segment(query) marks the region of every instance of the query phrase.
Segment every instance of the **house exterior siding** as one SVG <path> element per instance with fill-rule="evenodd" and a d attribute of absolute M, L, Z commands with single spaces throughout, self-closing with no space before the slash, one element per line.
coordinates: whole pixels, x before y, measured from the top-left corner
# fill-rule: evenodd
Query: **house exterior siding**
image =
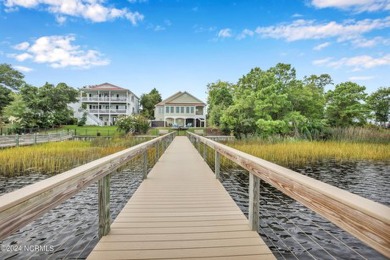
<path fill-rule="evenodd" d="M 94 125 L 114 125 L 119 116 L 124 115 L 139 114 L 139 99 L 132 91 L 107 83 L 98 85 L 85 87 L 80 90 L 80 95 L 78 105 L 71 106 L 75 110 L 75 115 L 77 118 L 81 118 L 83 113 L 87 112 L 87 124 Z"/>
<path fill-rule="evenodd" d="M 179 92 L 157 104 L 155 107 L 154 115 L 156 121 L 163 122 L 164 126 L 170 127 L 170 126 L 193 127 L 206 127 L 206 116 L 205 114 L 206 110 L 205 108 L 206 104 L 200 100 L 193 96 L 187 92 Z"/>

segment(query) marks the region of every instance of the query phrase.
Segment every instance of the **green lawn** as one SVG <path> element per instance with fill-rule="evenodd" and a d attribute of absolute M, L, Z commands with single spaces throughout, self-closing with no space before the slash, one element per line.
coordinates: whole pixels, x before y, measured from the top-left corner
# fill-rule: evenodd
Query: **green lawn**
<path fill-rule="evenodd" d="M 116 126 L 84 126 L 70 125 L 66 125 L 68 126 L 63 126 L 62 129 L 67 130 L 71 130 L 75 131 L 75 134 L 81 136 L 97 136 L 99 132 L 101 136 L 111 136 L 118 135 L 121 133 L 118 131 Z"/>
<path fill-rule="evenodd" d="M 83 136 L 97 136 L 98 132 L 102 136 L 116 136 L 121 135 L 121 132 L 117 131 L 117 127 L 115 126 L 84 126 L 70 125 L 66 125 L 61 128 L 61 129 L 66 130 L 70 130 L 75 131 L 76 135 Z M 178 130 L 173 129 L 170 127 L 158 127 L 156 128 L 150 128 L 148 131 L 147 135 L 158 135 L 158 132 L 161 128 L 161 130 L 167 130 L 171 132 L 173 131 L 177 131 Z M 178 135 L 186 135 L 186 131 L 193 132 L 194 132 L 194 129 L 198 129 L 200 130 L 204 128 L 189 128 L 188 130 L 182 130 L 178 131 L 178 133 Z M 55 130 L 58 131 L 58 129 Z"/>

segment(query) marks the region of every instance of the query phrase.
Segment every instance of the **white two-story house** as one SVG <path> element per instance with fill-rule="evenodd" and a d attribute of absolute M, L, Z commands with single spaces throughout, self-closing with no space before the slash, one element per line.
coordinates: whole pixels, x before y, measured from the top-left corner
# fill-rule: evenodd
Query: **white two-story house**
<path fill-rule="evenodd" d="M 173 126 L 190 127 L 206 127 L 206 108 L 205 110 L 206 104 L 197 98 L 187 92 L 178 92 L 171 96 L 157 104 L 156 103 L 154 114 L 155 118 L 154 125 L 157 126 L 162 126 L 169 127 Z"/>
<path fill-rule="evenodd" d="M 70 105 L 76 113 L 74 113 L 75 117 L 80 119 L 85 112 L 87 113 L 87 125 L 114 125 L 119 115 L 124 115 L 139 114 L 139 98 L 134 93 L 127 89 L 119 87 L 109 83 L 103 83 L 103 84 L 91 86 L 83 87 L 80 91 L 79 103 Z"/>

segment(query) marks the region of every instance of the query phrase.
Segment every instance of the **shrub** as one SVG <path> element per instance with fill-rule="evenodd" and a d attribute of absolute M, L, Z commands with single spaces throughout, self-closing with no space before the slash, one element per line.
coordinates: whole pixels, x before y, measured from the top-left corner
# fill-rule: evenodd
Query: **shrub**
<path fill-rule="evenodd" d="M 118 131 L 122 131 L 126 133 L 137 134 L 146 134 L 149 128 L 149 123 L 148 119 L 141 115 L 132 115 L 130 116 L 123 116 L 119 118 L 118 119 L 116 123 L 118 127 Z"/>

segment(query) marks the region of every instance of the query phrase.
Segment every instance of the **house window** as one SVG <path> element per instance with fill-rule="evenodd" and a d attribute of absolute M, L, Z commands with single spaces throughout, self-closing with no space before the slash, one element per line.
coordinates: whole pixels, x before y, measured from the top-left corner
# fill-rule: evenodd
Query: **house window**
<path fill-rule="evenodd" d="M 163 107 L 159 107 L 159 114 L 163 114 Z"/>
<path fill-rule="evenodd" d="M 186 107 L 186 113 L 189 114 L 189 107 Z"/>
<path fill-rule="evenodd" d="M 134 96 L 132 94 L 131 98 L 131 102 L 134 102 Z"/>
<path fill-rule="evenodd" d="M 194 112 L 194 107 L 189 108 L 191 109 L 191 114 L 195 113 Z"/>
<path fill-rule="evenodd" d="M 176 107 L 176 112 L 178 115 L 179 111 L 179 107 Z"/>
<path fill-rule="evenodd" d="M 181 112 L 183 115 L 184 111 L 184 107 L 181 107 Z"/>
<path fill-rule="evenodd" d="M 167 105 L 166 109 L 166 113 L 169 113 L 169 107 Z"/>
<path fill-rule="evenodd" d="M 174 107 L 172 105 L 170 108 L 170 113 L 172 113 L 173 115 L 174 111 Z"/>

